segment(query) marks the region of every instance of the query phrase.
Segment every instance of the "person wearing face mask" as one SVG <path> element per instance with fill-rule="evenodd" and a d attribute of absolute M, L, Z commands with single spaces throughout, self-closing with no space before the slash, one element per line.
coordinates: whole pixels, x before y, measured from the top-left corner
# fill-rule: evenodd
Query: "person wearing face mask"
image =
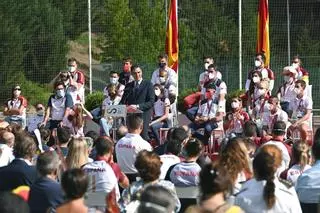
<path fill-rule="evenodd" d="M 27 100 L 21 94 L 21 88 L 19 85 L 15 85 L 12 89 L 11 98 L 9 99 L 5 102 L 3 114 L 6 116 L 5 121 L 9 123 L 18 123 L 24 129 L 26 126 L 26 114 Z"/>
<path fill-rule="evenodd" d="M 270 96 L 269 97 L 268 88 L 268 82 L 264 81 L 257 83 L 255 87 L 253 96 L 252 101 L 252 108 L 253 106 L 252 115 L 253 119 L 256 123 L 257 124 L 259 129 L 261 130 L 262 128 L 262 119 L 265 113 L 268 111 L 267 106 L 268 100 Z"/>
<path fill-rule="evenodd" d="M 65 92 L 65 87 L 64 83 L 65 82 L 59 81 L 54 84 L 55 93 L 53 94 L 49 97 L 48 104 L 44 119 L 42 123 L 41 122 L 41 126 L 46 126 L 49 121 L 49 129 L 51 130 L 56 128 L 59 126 L 63 126 L 63 119 L 67 119 L 70 109 L 74 106 L 72 98 L 69 94 Z"/>
<path fill-rule="evenodd" d="M 269 97 L 269 93 L 270 94 L 267 88 L 268 88 L 269 82 L 265 80 L 262 80 L 262 76 L 261 72 L 257 71 L 254 71 L 252 74 L 252 83 L 254 83 L 250 85 L 250 88 L 247 94 L 248 94 L 248 103 L 247 105 L 248 111 L 251 117 L 252 113 L 251 110 L 255 109 L 256 106 L 259 105 L 259 100 L 260 102 L 261 97 Z"/>
<path fill-rule="evenodd" d="M 308 86 L 309 82 L 309 72 L 305 69 L 302 67 L 302 63 L 300 57 L 297 55 L 293 57 L 292 61 L 292 65 L 291 65 L 297 72 L 297 79 L 300 80 L 304 80 Z"/>
<path fill-rule="evenodd" d="M 159 84 L 155 84 L 154 87 L 154 91 L 156 98 L 154 104 L 153 111 L 154 109 L 154 115 L 152 120 L 150 124 L 149 125 L 151 128 L 153 134 L 154 134 L 157 144 L 158 145 L 160 145 L 160 142 L 159 129 L 168 127 L 168 120 L 170 107 L 170 103 L 169 99 L 165 97 L 164 90 Z"/>
<path fill-rule="evenodd" d="M 160 77 L 159 79 L 160 70 L 162 69 L 166 70 L 168 74 L 167 83 L 175 85 L 177 85 L 177 81 L 178 77 L 176 72 L 168 66 L 168 55 L 166 54 L 160 54 L 158 57 L 159 67 L 153 73 L 151 78 L 151 82 L 153 85 L 158 84 L 160 84 Z"/>
<path fill-rule="evenodd" d="M 310 126 L 312 115 L 313 102 L 311 98 L 306 93 L 305 95 L 306 84 L 307 83 L 302 80 L 297 80 L 295 83 L 295 88 L 296 98 L 291 101 L 289 105 L 289 114 L 290 122 L 293 124 L 289 127 L 288 131 L 288 135 L 291 136 L 294 130 L 295 131 L 299 131 L 300 133 L 301 139 L 305 141 L 307 140 L 307 131 L 313 126 Z"/>
<path fill-rule="evenodd" d="M 28 120 L 27 126 L 28 132 L 32 133 L 36 128 L 37 130 L 39 123 L 40 125 L 44 118 L 45 108 L 41 103 L 39 103 L 35 105 L 36 112 L 37 113 L 32 116 L 28 117 L 27 122 Z"/>
<path fill-rule="evenodd" d="M 277 93 L 277 97 L 280 99 L 280 103 L 281 107 L 284 111 L 288 113 L 289 111 L 289 104 L 290 102 L 296 95 L 294 91 L 295 87 L 295 83 L 297 76 L 297 71 L 291 66 L 286 66 L 288 67 L 284 67 L 282 75 L 284 76 L 284 82 L 279 88 Z"/>
<path fill-rule="evenodd" d="M 110 76 L 109 81 L 110 83 L 105 87 L 103 91 L 105 98 L 104 103 L 107 103 L 107 105 L 118 105 L 123 95 L 125 86 L 123 84 L 119 83 L 119 73 L 115 71 L 111 71 L 109 75 Z M 109 94 L 109 91 L 112 91 L 115 90 L 114 93 L 116 94 Z"/>
<path fill-rule="evenodd" d="M 74 58 L 69 58 L 68 61 L 68 74 L 69 85 L 66 89 L 66 93 L 70 94 L 73 100 L 73 103 L 84 103 L 84 94 L 85 90 L 84 86 L 85 82 L 85 77 L 82 71 L 81 72 L 78 68 L 77 60 Z"/>
<path fill-rule="evenodd" d="M 227 115 L 227 120 L 224 126 L 225 131 L 227 135 L 229 135 L 233 133 L 237 135 L 238 136 L 242 135 L 245 122 L 249 121 L 251 119 L 250 118 L 247 112 L 245 112 L 242 108 L 242 99 L 239 97 L 237 97 L 232 99 L 231 104 L 232 112 Z"/>
<path fill-rule="evenodd" d="M 208 141 L 210 137 L 212 130 L 216 129 L 222 122 L 223 118 L 223 116 L 225 113 L 225 109 L 222 109 L 218 107 L 218 105 L 214 99 L 215 94 L 216 90 L 216 86 L 213 82 L 207 86 L 206 93 L 206 98 L 201 104 L 195 117 L 194 122 L 189 125 L 189 127 L 191 130 L 193 134 L 193 136 L 201 140 L 204 144 L 208 144 Z M 199 133 L 195 131 L 199 129 L 199 128 L 204 128 L 205 130 L 204 136 Z"/>
<path fill-rule="evenodd" d="M 123 63 L 122 70 L 123 70 L 119 75 L 119 83 L 125 86 L 126 84 L 131 82 L 135 80 L 131 74 L 131 70 L 133 62 L 132 58 L 130 57 L 126 57 L 124 58 L 123 59 Z"/>
<path fill-rule="evenodd" d="M 273 71 L 267 67 L 265 67 L 265 61 L 266 59 L 264 54 L 262 53 L 258 53 L 257 55 L 256 53 L 254 64 L 254 69 L 248 72 L 248 77 L 246 81 L 245 88 L 246 91 L 248 92 L 254 83 L 252 77 L 253 72 L 255 72 L 257 71 L 261 73 L 261 81 L 265 80 L 269 82 L 269 86 L 268 88 L 271 94 L 271 92 L 274 86 L 274 81 L 275 77 Z"/>
<path fill-rule="evenodd" d="M 279 100 L 277 97 L 273 96 L 268 100 L 267 107 L 268 110 L 264 113 L 262 120 L 263 128 L 264 131 L 265 129 L 266 134 L 271 135 L 274 124 L 278 121 L 281 121 L 285 123 L 288 128 L 288 114 L 280 108 L 279 101 Z"/>

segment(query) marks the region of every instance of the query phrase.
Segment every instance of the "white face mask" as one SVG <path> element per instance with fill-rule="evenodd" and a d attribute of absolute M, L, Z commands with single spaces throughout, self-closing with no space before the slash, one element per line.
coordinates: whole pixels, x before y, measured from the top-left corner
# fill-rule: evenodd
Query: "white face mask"
<path fill-rule="evenodd" d="M 260 78 L 258 77 L 253 77 L 252 80 L 254 83 L 259 83 L 260 82 Z"/>
<path fill-rule="evenodd" d="M 258 96 L 260 97 L 265 95 L 265 89 L 259 89 L 258 92 Z"/>
<path fill-rule="evenodd" d="M 294 91 L 297 95 L 300 94 L 300 89 L 299 88 L 295 88 Z"/>
<path fill-rule="evenodd" d="M 299 67 L 299 64 L 297 63 L 292 63 L 292 65 L 290 65 L 296 69 L 300 68 Z"/>
<path fill-rule="evenodd" d="M 160 89 L 158 88 L 157 87 L 154 91 L 155 95 L 158 97 L 161 93 Z"/>
<path fill-rule="evenodd" d="M 71 73 L 72 72 L 76 71 L 76 67 L 72 66 L 69 66 L 68 69 Z"/>
<path fill-rule="evenodd" d="M 232 101 L 231 106 L 233 109 L 239 108 L 240 105 L 239 102 L 233 102 Z"/>
<path fill-rule="evenodd" d="M 255 60 L 255 67 L 260 67 L 262 65 L 261 61 L 257 60 Z"/>
<path fill-rule="evenodd" d="M 287 83 L 292 83 L 293 81 L 293 77 L 288 76 L 284 76 L 284 81 Z"/>
<path fill-rule="evenodd" d="M 205 70 L 208 70 L 209 63 L 205 63 L 204 66 Z"/>
<path fill-rule="evenodd" d="M 13 93 L 15 97 L 19 97 L 21 93 L 22 92 L 18 90 L 14 90 L 14 92 Z"/>
<path fill-rule="evenodd" d="M 110 83 L 113 84 L 117 84 L 118 83 L 118 79 L 120 78 L 110 77 Z"/>
<path fill-rule="evenodd" d="M 215 78 L 215 74 L 213 73 L 209 73 L 208 76 L 209 79 L 214 79 Z"/>
<path fill-rule="evenodd" d="M 159 77 L 159 80 L 160 84 L 164 84 L 166 81 L 165 77 Z"/>
<path fill-rule="evenodd" d="M 65 91 L 63 90 L 57 90 L 56 92 L 56 96 L 59 98 L 61 98 L 65 96 Z"/>

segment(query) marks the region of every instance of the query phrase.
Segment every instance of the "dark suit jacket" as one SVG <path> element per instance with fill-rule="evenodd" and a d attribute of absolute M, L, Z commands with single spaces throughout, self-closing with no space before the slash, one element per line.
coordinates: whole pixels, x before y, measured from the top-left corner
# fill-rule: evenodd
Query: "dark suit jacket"
<path fill-rule="evenodd" d="M 37 177 L 37 173 L 35 167 L 33 166 L 29 166 L 25 161 L 18 159 L 14 159 L 8 166 L 2 167 L 0 169 L 0 191 L 10 191 L 18 187 L 19 186 L 24 185 L 31 186 L 35 181 Z"/>
<path fill-rule="evenodd" d="M 124 93 L 120 102 L 120 104 L 131 105 L 139 105 L 139 110 L 143 111 L 143 115 L 144 127 L 142 135 L 142 137 L 146 140 L 150 139 L 149 138 L 147 134 L 148 129 L 151 118 L 152 113 L 155 100 L 154 88 L 151 82 L 147 80 L 142 80 L 138 88 L 135 88 L 135 81 L 128 83 L 125 88 Z"/>

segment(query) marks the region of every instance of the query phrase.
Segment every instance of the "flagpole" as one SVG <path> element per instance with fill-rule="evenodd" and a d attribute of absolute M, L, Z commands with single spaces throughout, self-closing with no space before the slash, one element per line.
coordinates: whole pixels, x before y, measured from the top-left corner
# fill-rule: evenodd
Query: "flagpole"
<path fill-rule="evenodd" d="M 89 50 L 89 85 L 90 95 L 92 92 L 92 59 L 91 42 L 91 0 L 88 0 L 88 32 L 89 48 L 88 46 Z"/>
<path fill-rule="evenodd" d="M 238 17 L 239 21 L 239 88 L 241 91 L 242 87 L 242 0 L 239 0 L 239 19 Z"/>
<path fill-rule="evenodd" d="M 287 0 L 287 33 L 288 49 L 288 65 L 290 65 L 291 53 L 291 48 L 290 33 L 290 11 L 289 4 L 289 0 Z"/>

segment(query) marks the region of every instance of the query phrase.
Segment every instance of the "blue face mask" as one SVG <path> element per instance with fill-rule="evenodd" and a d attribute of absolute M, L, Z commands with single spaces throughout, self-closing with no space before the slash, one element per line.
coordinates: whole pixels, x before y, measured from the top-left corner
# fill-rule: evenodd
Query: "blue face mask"
<path fill-rule="evenodd" d="M 166 63 L 159 63 L 159 67 L 162 68 L 164 68 L 166 65 Z"/>
<path fill-rule="evenodd" d="M 61 98 L 65 96 L 65 91 L 63 90 L 57 90 L 56 92 L 56 96 L 59 98 Z"/>

